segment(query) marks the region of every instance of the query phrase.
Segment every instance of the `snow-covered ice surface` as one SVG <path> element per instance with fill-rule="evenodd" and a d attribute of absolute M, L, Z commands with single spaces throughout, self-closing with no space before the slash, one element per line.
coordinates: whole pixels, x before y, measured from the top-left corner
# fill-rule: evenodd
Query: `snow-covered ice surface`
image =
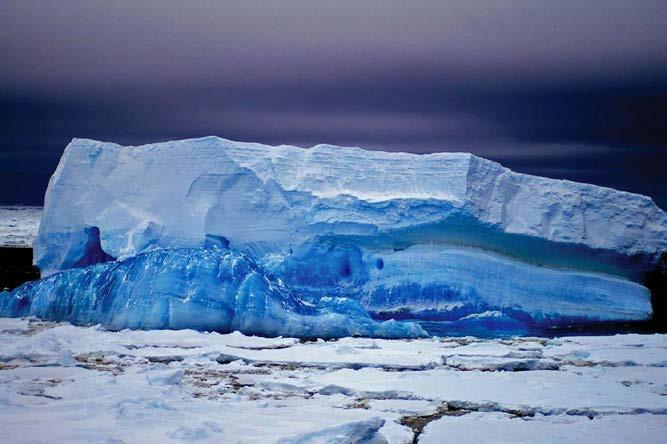
<path fill-rule="evenodd" d="M 465 153 L 437 153 L 424 156 L 321 145 L 309 149 L 236 142 L 214 137 L 130 147 L 75 138 L 66 149 L 46 191 L 44 215 L 34 247 L 35 261 L 44 275 L 114 259 L 126 259 L 158 249 L 227 247 L 250 257 L 264 270 L 311 304 L 318 304 L 322 296 L 353 298 L 375 319 L 397 318 L 447 322 L 450 331 L 476 332 L 487 329 L 513 333 L 539 332 L 548 327 L 602 321 L 647 320 L 651 315 L 650 293 L 640 282 L 667 248 L 667 215 L 647 197 L 597 186 L 519 174 L 490 161 Z"/>
<path fill-rule="evenodd" d="M 474 443 L 517 444 L 549 443 L 577 444 L 582 443 L 663 443 L 667 426 L 663 415 L 640 414 L 636 415 L 609 415 L 591 419 L 584 416 L 551 417 L 538 415 L 532 418 L 517 419 L 511 415 L 504 413 L 479 413 L 475 412 L 468 415 L 437 420 L 427 426 L 419 443 L 428 444 L 441 444 L 445 442 L 459 443 L 464 442 Z"/>
<path fill-rule="evenodd" d="M 31 247 L 36 236 L 38 229 L 42 213 L 42 207 L 22 206 L 0 206 L 0 247 Z"/>
<path fill-rule="evenodd" d="M 266 338 L 179 330 L 109 332 L 97 327 L 79 327 L 27 319 L 0 319 L 0 434 L 3 442 L 128 442 L 384 443 L 496 442 L 662 443 L 667 432 L 667 335 L 625 335 L 593 337 L 495 339 L 453 338 L 398 340 L 348 338 L 335 341 L 302 341 L 290 338 Z"/>

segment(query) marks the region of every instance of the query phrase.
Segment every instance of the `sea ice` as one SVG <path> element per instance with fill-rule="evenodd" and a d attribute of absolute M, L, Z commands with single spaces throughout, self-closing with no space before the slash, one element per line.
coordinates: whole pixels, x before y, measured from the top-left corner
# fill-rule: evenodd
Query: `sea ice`
<path fill-rule="evenodd" d="M 42 213 L 42 207 L 20 206 L 4 206 L 0 208 L 0 247 L 20 247 L 22 248 L 31 247 L 37 233 Z"/>
<path fill-rule="evenodd" d="M 4 441 L 15 443 L 54 442 L 123 442 L 164 443 L 212 442 L 273 443 L 331 442 L 408 444 L 454 440 L 460 444 L 487 442 L 568 442 L 585 443 L 614 442 L 662 443 L 667 427 L 667 335 L 623 335 L 594 337 L 488 339 L 462 338 L 429 338 L 409 340 L 350 338 L 304 342 L 294 338 L 270 338 L 180 330 L 138 330 L 108 331 L 100 327 L 81 327 L 35 320 L 0 318 L 0 430 Z M 507 371 L 497 365 L 501 360 L 539 363 Z M 476 363 L 476 369 L 454 367 L 467 360 Z"/>

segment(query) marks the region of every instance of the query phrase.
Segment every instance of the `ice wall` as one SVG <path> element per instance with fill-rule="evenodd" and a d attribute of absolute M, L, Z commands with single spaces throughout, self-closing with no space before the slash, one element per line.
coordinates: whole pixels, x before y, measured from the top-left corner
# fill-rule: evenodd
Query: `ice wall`
<path fill-rule="evenodd" d="M 214 137 L 132 147 L 75 138 L 66 149 L 48 187 L 43 218 L 35 245 L 35 261 L 45 275 L 71 267 L 86 254 L 87 229 L 98 227 L 102 250 L 117 259 L 155 248 L 204 246 L 207 236 L 225 237 L 233 246 L 258 258 L 269 252 L 283 251 L 317 235 L 349 235 L 370 236 L 403 230 L 403 242 L 413 244 L 432 242 L 471 244 L 510 255 L 517 254 L 524 260 L 567 268 L 590 269 L 628 276 L 651 267 L 660 252 L 667 249 L 667 216 L 647 197 L 596 186 L 514 173 L 496 163 L 463 153 L 441 153 L 426 155 L 383 152 L 321 145 L 308 149 L 234 142 Z M 515 244 L 529 244 L 514 254 Z"/>

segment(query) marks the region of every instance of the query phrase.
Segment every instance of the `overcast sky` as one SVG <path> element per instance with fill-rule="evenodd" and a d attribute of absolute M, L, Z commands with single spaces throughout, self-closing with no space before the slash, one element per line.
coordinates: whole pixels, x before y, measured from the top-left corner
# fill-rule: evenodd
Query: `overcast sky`
<path fill-rule="evenodd" d="M 307 146 L 324 143 L 411 152 L 468 151 L 500 162 L 518 171 L 595 183 L 649 195 L 667 210 L 667 1 L 595 0 L 326 1 L 67 1 L 3 0 L 0 8 L 0 203 L 41 204 L 47 183 L 67 142 L 73 137 L 87 137 L 131 145 L 212 134 L 236 140 Z"/>

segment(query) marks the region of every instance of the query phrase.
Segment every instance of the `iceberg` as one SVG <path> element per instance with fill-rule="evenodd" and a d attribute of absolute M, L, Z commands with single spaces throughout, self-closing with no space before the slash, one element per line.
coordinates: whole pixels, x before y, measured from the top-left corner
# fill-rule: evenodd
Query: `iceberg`
<path fill-rule="evenodd" d="M 46 191 L 44 214 L 35 244 L 35 262 L 45 275 L 74 266 L 84 255 L 90 227 L 98 228 L 102 250 L 116 258 L 125 258 L 153 248 L 202 247 L 210 236 L 226 239 L 232 247 L 258 258 L 268 253 L 285 251 L 319 235 L 357 236 L 398 247 L 427 243 L 459 244 L 479 247 L 541 265 L 589 270 L 636 278 L 652 266 L 660 252 L 667 249 L 667 215 L 648 197 L 597 186 L 515 173 L 499 164 L 465 153 L 405 154 L 321 145 L 309 149 L 235 142 L 213 137 L 132 147 L 75 138 L 67 147 Z"/>
<path fill-rule="evenodd" d="M 67 147 L 47 189 L 43 216 L 34 246 L 34 260 L 44 277 L 54 276 L 87 288 L 83 269 L 108 270 L 146 254 L 175 250 L 232 250 L 251 261 L 268 281 L 282 284 L 301 304 L 288 312 L 306 316 L 305 306 L 328 310 L 341 298 L 357 320 L 369 314 L 376 320 L 403 319 L 448 323 L 464 332 L 482 327 L 524 332 L 547 327 L 583 322 L 643 320 L 652 316 L 651 293 L 641 282 L 667 248 L 667 215 L 648 197 L 592 185 L 515 173 L 497 163 L 466 153 L 406 154 L 321 145 L 309 149 L 235 142 L 217 136 L 132 147 L 75 138 Z"/>
<path fill-rule="evenodd" d="M 188 329 L 223 332 L 239 331 L 250 335 L 335 338 L 349 336 L 392 338 L 412 338 L 426 336 L 424 330 L 416 324 L 392 321 L 375 322 L 354 300 L 328 297 L 320 299 L 317 305 L 306 304 L 279 282 L 268 278 L 252 260 L 237 252 L 215 248 L 211 249 L 172 249 L 143 253 L 129 259 L 67 270 L 38 281 L 27 283 L 11 292 L 0 293 L 0 316 L 24 317 L 33 316 L 52 321 L 67 321 L 77 325 L 101 325 L 111 330 L 132 329 Z"/>

